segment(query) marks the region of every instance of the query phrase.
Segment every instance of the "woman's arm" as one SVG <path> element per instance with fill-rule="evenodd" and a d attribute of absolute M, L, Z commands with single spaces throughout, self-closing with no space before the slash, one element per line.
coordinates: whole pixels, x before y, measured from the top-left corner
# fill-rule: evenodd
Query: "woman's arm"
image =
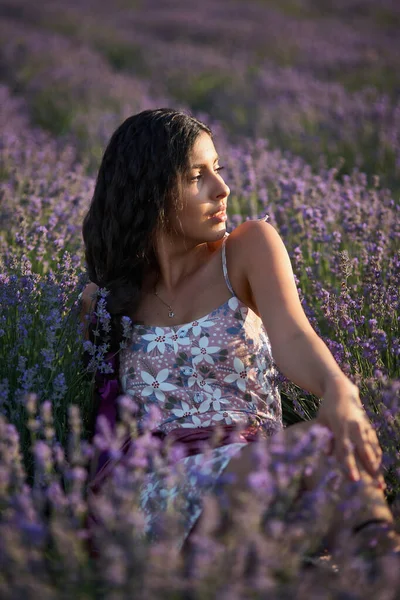
<path fill-rule="evenodd" d="M 229 263 L 236 265 L 233 286 L 242 292 L 242 298 L 262 319 L 271 343 L 272 353 L 277 366 L 286 377 L 301 387 L 324 399 L 319 410 L 318 420 L 330 428 L 335 436 L 335 454 L 343 461 L 354 478 L 359 479 L 353 454 L 349 449 L 353 446 L 371 474 L 375 475 L 381 461 L 381 451 L 374 431 L 365 415 L 359 396 L 358 389 L 341 370 L 327 347 L 311 326 L 301 306 L 288 253 L 279 235 L 270 224 L 260 221 L 248 221 L 231 233 L 232 240 L 227 250 Z"/>
<path fill-rule="evenodd" d="M 89 330 L 88 332 L 89 323 L 88 318 L 92 311 L 95 305 L 95 300 L 93 297 L 94 293 L 97 291 L 98 287 L 95 283 L 90 282 L 84 289 L 82 293 L 81 302 L 81 308 L 80 319 L 83 324 L 84 328 L 84 335 L 85 339 L 89 339 Z"/>
<path fill-rule="evenodd" d="M 318 336 L 307 319 L 300 302 L 288 253 L 279 235 L 270 224 L 259 221 L 251 221 L 241 226 L 242 232 L 236 243 L 235 258 L 231 262 L 242 267 L 241 277 L 244 278 L 247 289 L 247 299 L 262 320 L 269 336 L 275 362 L 283 374 L 296 384 L 320 397 L 325 394 L 328 386 L 343 383 L 350 384 L 349 380 L 340 369 L 326 345 Z"/>

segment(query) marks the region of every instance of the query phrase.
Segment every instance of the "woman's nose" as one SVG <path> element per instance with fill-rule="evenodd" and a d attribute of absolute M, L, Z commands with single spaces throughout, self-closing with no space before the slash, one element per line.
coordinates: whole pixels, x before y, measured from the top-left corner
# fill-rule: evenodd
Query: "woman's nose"
<path fill-rule="evenodd" d="M 224 198 L 230 195 L 230 189 L 228 185 L 223 181 L 218 181 L 219 185 L 217 186 L 216 195 L 217 198 L 223 197 Z"/>

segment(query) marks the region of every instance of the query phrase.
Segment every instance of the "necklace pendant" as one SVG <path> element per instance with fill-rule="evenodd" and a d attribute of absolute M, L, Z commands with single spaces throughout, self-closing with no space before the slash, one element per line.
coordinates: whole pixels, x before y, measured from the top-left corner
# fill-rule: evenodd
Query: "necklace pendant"
<path fill-rule="evenodd" d="M 168 314 L 169 318 L 173 318 L 175 315 L 173 311 L 171 309 Z"/>

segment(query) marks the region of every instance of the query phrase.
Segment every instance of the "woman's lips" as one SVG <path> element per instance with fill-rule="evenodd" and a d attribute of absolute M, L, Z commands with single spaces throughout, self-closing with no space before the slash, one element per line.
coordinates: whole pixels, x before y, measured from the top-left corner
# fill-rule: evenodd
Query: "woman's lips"
<path fill-rule="evenodd" d="M 210 216 L 209 218 L 214 220 L 214 219 L 220 222 L 225 222 L 227 219 L 227 215 L 225 210 L 221 210 L 223 211 L 220 211 L 211 215 Z"/>

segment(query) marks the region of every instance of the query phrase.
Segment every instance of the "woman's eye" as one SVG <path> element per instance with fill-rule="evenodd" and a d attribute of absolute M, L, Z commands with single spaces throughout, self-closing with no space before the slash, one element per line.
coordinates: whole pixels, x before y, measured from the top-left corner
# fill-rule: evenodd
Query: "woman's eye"
<path fill-rule="evenodd" d="M 193 181 L 199 181 L 202 176 L 200 173 L 199 175 L 192 178 L 190 179 Z M 220 166 L 215 168 L 215 171 L 218 172 L 225 168 L 224 166 Z"/>

